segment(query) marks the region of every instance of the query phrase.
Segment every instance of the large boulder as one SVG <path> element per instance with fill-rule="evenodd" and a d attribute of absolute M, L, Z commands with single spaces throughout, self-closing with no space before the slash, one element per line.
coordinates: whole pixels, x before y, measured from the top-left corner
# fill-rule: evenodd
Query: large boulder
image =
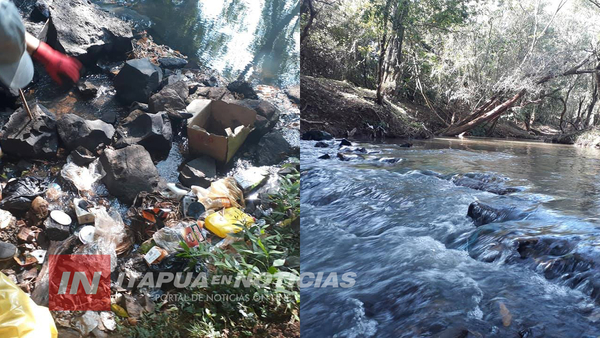
<path fill-rule="evenodd" d="M 80 146 L 94 152 L 102 145 L 106 146 L 109 145 L 114 134 L 115 130 L 113 126 L 100 120 L 86 120 L 74 114 L 65 114 L 58 120 L 57 125 L 58 131 L 60 138 L 68 150 L 73 150 Z"/>
<path fill-rule="evenodd" d="M 152 154 L 154 159 L 163 159 L 168 157 L 172 144 L 172 129 L 170 120 L 166 112 L 153 114 L 145 113 L 138 110 L 131 113 L 129 117 L 125 119 L 124 124 L 118 128 L 116 134 L 115 148 L 122 148 L 136 144 L 141 145 Z"/>
<path fill-rule="evenodd" d="M 214 159 L 208 156 L 202 156 L 183 165 L 180 170 L 179 181 L 185 186 L 190 187 L 193 185 L 208 188 L 213 180 L 216 176 L 216 163 Z"/>
<path fill-rule="evenodd" d="M 100 158 L 103 167 L 106 173 L 103 182 L 110 193 L 126 203 L 132 203 L 138 194 L 143 191 L 151 192 L 160 185 L 160 179 L 158 171 L 153 162 L 150 155 L 142 145 L 132 145 L 121 149 L 106 149 Z"/>
<path fill-rule="evenodd" d="M 21 107 L 11 115 L 9 120 L 4 126 L 0 132 L 0 145 L 4 153 L 18 156 L 22 158 L 34 158 L 49 159 L 55 157 L 58 149 L 58 136 L 55 116 L 43 106 L 38 104 L 30 107 L 35 119 L 31 120 L 29 114 Z"/>
<path fill-rule="evenodd" d="M 117 91 L 118 97 L 126 103 L 130 104 L 135 101 L 143 103 L 148 103 L 149 99 L 153 92 L 157 90 L 162 80 L 162 70 L 157 66 L 151 63 L 149 59 L 144 58 L 142 59 L 135 59 L 127 61 L 123 67 L 114 79 L 114 86 Z"/>
<path fill-rule="evenodd" d="M 473 219 L 475 226 L 479 226 L 495 222 L 502 222 L 512 220 L 517 220 L 525 218 L 527 216 L 522 212 L 518 211 L 513 207 L 506 207 L 504 208 L 487 205 L 476 201 L 470 204 L 468 210 L 467 216 Z"/>
<path fill-rule="evenodd" d="M 252 87 L 252 85 L 246 81 L 241 80 L 237 80 L 227 85 L 227 89 L 232 92 L 242 95 L 243 95 L 244 98 L 249 99 L 258 99 L 258 96 Z"/>
<path fill-rule="evenodd" d="M 280 130 L 274 130 L 263 137 L 258 144 L 256 155 L 256 164 L 259 166 L 266 166 L 275 165 L 280 163 L 287 158 L 291 156 L 299 156 L 299 146 L 297 141 L 293 140 L 292 130 L 288 129 L 284 129 Z"/>
<path fill-rule="evenodd" d="M 189 89 L 187 83 L 180 81 L 166 86 L 159 92 L 151 96 L 149 102 L 149 108 L 150 112 L 155 112 L 168 111 L 166 112 L 183 111 L 186 109 L 187 105 L 185 101 L 189 96 Z"/>
<path fill-rule="evenodd" d="M 101 56 L 110 56 L 121 57 L 132 50 L 131 41 L 133 35 L 130 25 L 122 20 L 113 16 L 106 12 L 101 10 L 89 0 L 56 0 L 49 3 L 48 10 L 56 35 L 56 47 L 70 55 L 86 58 L 96 59 Z"/>
<path fill-rule="evenodd" d="M 236 102 L 236 103 L 254 110 L 257 112 L 257 119 L 254 125 L 255 127 L 254 131 L 248 136 L 248 141 L 255 142 L 274 128 L 278 122 L 281 114 L 278 108 L 269 102 L 264 100 L 244 100 Z"/>

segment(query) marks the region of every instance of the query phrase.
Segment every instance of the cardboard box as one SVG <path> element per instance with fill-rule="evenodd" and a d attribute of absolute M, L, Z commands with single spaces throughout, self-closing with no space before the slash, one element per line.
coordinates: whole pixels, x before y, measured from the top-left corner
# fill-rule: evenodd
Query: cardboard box
<path fill-rule="evenodd" d="M 204 154 L 212 157 L 219 162 L 223 164 L 229 162 L 254 128 L 254 123 L 256 119 L 256 111 L 236 104 L 232 104 L 221 101 L 213 100 L 194 100 L 187 108 L 187 112 L 194 115 L 188 121 L 188 133 L 189 147 L 191 154 L 200 155 Z"/>

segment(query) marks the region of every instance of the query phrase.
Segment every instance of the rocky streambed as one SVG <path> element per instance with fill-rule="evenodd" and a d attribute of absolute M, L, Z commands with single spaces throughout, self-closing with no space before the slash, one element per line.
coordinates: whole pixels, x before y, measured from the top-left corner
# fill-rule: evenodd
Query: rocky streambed
<path fill-rule="evenodd" d="M 174 189 L 188 194 L 191 186 L 210 187 L 212 183 L 229 178 L 242 193 L 236 201 L 246 213 L 259 219 L 272 212 L 269 196 L 279 191 L 279 179 L 291 170 L 281 168 L 286 162 L 298 167 L 299 149 L 299 99 L 293 88 L 284 89 L 241 81 L 230 81 L 211 70 L 188 61 L 186 56 L 168 47 L 154 43 L 151 37 L 87 1 L 81 0 L 57 1 L 16 1 L 29 32 L 47 40 L 50 45 L 80 59 L 85 66 L 81 81 L 73 86 L 57 87 L 41 67 L 37 65 L 34 80 L 24 91 L 33 115 L 31 120 L 14 91 L 2 90 L 0 94 L 0 149 L 0 182 L 3 192 L 0 202 L 0 240 L 17 245 L 18 258 L 1 264 L 0 269 L 41 305 L 48 305 L 47 254 L 99 252 L 113 255 L 113 269 L 130 274 L 177 269 L 175 253 L 158 268 L 144 262 L 144 251 L 139 247 L 163 226 L 177 226 L 196 222 L 198 218 L 180 198 L 173 196 Z M 250 108 L 257 113 L 254 128 L 232 160 L 225 164 L 190 152 L 186 123 L 192 113 L 187 108 L 194 100 L 220 100 Z M 103 335 L 114 330 L 114 314 L 85 313 L 53 313 L 61 335 Z M 120 230 L 122 240 L 109 247 L 91 249 L 79 236 L 83 226 L 94 223 L 94 217 L 108 220 Z M 151 308 L 149 299 L 165 292 L 160 290 L 138 290 L 134 292 L 115 289 L 119 298 L 114 301 L 135 317 Z M 165 209 L 164 223 L 149 222 L 143 210 Z M 207 232 L 206 240 L 214 246 L 220 239 Z M 60 224 L 61 215 L 69 217 L 71 222 Z M 105 214 L 95 214 L 101 208 Z"/>

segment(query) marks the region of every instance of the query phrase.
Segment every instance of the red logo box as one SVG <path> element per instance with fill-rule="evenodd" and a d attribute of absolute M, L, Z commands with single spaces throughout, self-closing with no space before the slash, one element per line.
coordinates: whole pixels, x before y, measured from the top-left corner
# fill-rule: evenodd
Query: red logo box
<path fill-rule="evenodd" d="M 110 311 L 110 280 L 110 255 L 49 255 L 49 309 L 53 311 Z"/>

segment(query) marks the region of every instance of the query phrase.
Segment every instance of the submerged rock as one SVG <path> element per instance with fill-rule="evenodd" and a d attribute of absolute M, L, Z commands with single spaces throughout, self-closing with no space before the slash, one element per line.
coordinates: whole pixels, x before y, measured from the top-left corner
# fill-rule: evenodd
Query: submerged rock
<path fill-rule="evenodd" d="M 331 159 L 331 156 L 329 154 L 326 154 L 319 156 L 318 159 Z"/>
<path fill-rule="evenodd" d="M 339 159 L 343 161 L 348 161 L 364 159 L 363 157 L 359 155 L 351 154 L 337 153 L 338 160 Z"/>
<path fill-rule="evenodd" d="M 106 149 L 100 158 L 101 162 L 106 174 L 102 180 L 110 193 L 127 203 L 132 203 L 138 194 L 143 191 L 151 192 L 160 185 L 160 179 L 158 171 L 154 164 L 148 151 L 142 145 L 131 145 L 121 149 Z"/>
<path fill-rule="evenodd" d="M 468 210 L 467 216 L 473 219 L 475 226 L 479 226 L 495 222 L 502 222 L 510 220 L 515 220 L 522 219 L 526 216 L 521 212 L 517 211 L 514 207 L 504 208 L 498 208 L 487 205 L 476 201 L 470 204 Z"/>
<path fill-rule="evenodd" d="M 317 142 L 314 146 L 320 148 L 328 148 L 329 146 L 329 144 L 325 142 L 321 141 Z"/>
<path fill-rule="evenodd" d="M 510 187 L 506 187 L 503 183 L 503 179 L 489 174 L 468 173 L 463 175 L 455 175 L 450 178 L 450 181 L 454 183 L 455 185 L 488 192 L 500 195 L 504 195 L 520 191 L 518 188 Z"/>
<path fill-rule="evenodd" d="M 58 137 L 55 116 L 44 107 L 38 104 L 30 107 L 34 117 L 33 122 L 24 108 L 20 108 L 13 113 L 8 121 L 1 131 L 0 145 L 4 153 L 26 158 L 34 158 L 47 159 L 54 158 L 58 150 Z"/>
<path fill-rule="evenodd" d="M 87 0 L 63 0 L 59 1 L 52 1 L 48 7 L 48 11 L 51 18 L 51 23 L 55 30 L 56 36 L 56 42 L 58 49 L 64 51 L 70 55 L 94 59 L 101 57 L 114 56 L 123 57 L 132 50 L 131 41 L 133 34 L 129 24 L 103 11 Z"/>
<path fill-rule="evenodd" d="M 344 138 L 345 139 L 342 139 L 339 145 L 339 147 L 348 146 L 352 146 L 352 143 L 351 142 Z"/>
<path fill-rule="evenodd" d="M 103 145 L 106 146 L 110 144 L 115 131 L 113 126 L 100 120 L 86 120 L 74 114 L 65 114 L 58 120 L 57 125 L 58 131 L 60 138 L 68 150 L 72 150 L 80 146 L 81 146 L 93 152 Z"/>
<path fill-rule="evenodd" d="M 241 80 L 237 80 L 227 85 L 227 89 L 232 92 L 240 94 L 244 96 L 244 98 L 251 99 L 257 99 L 259 98 L 252 86 L 249 82 Z"/>
<path fill-rule="evenodd" d="M 214 159 L 208 156 L 202 156 L 182 165 L 179 176 L 179 181 L 185 186 L 190 187 L 193 185 L 199 186 L 206 188 L 210 186 L 212 179 L 216 177 L 216 163 Z"/>
<path fill-rule="evenodd" d="M 324 131 L 314 130 L 310 130 L 302 134 L 302 140 L 312 140 L 317 141 L 332 140 L 333 136 L 329 133 Z"/>
<path fill-rule="evenodd" d="M 139 111 L 134 111 L 125 120 L 123 125 L 118 128 L 116 134 L 115 148 L 122 148 L 130 145 L 137 144 L 144 146 L 156 159 L 163 159 L 168 157 L 172 144 L 172 129 L 170 120 L 167 113 L 162 113 L 152 114 Z"/>
<path fill-rule="evenodd" d="M 128 104 L 137 101 L 143 103 L 148 103 L 150 97 L 153 92 L 157 90 L 162 80 L 162 70 L 157 66 L 151 63 L 149 59 L 145 58 L 141 59 L 135 59 L 127 61 L 119 73 L 114 79 L 114 86 L 117 91 L 118 97 Z"/>

